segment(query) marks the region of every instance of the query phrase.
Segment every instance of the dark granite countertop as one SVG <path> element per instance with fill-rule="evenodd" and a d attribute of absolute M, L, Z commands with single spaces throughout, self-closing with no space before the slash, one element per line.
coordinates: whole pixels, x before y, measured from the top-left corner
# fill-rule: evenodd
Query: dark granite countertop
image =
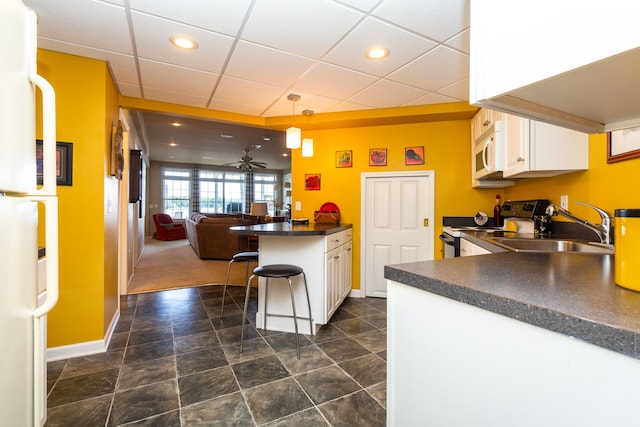
<path fill-rule="evenodd" d="M 568 253 L 525 253 L 503 252 L 492 254 L 385 266 L 384 277 L 397 282 L 420 289 L 575 338 L 636 358 L 640 358 L 640 293 L 616 286 L 614 279 L 614 256 L 606 254 Z"/>
<path fill-rule="evenodd" d="M 231 232 L 246 235 L 250 235 L 289 236 L 301 236 L 328 235 L 336 233 L 347 229 L 352 228 L 352 224 L 292 224 L 288 222 L 281 222 L 279 223 L 270 223 L 247 226 L 238 226 L 230 227 Z"/>

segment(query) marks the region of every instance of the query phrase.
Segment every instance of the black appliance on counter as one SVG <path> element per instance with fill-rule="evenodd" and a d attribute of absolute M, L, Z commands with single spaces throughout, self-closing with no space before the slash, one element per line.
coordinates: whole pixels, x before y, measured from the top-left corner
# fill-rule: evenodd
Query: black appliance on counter
<path fill-rule="evenodd" d="M 465 231 L 481 231 L 504 230 L 504 227 L 495 227 L 491 218 L 483 225 L 476 224 L 475 217 L 443 217 L 443 232 L 439 237 L 443 244 L 443 257 L 446 258 L 460 257 L 460 241 L 461 233 Z M 534 217 L 545 215 L 546 208 L 549 204 L 549 200 L 541 199 L 533 199 L 535 200 L 513 201 L 505 201 L 501 210 L 501 215 L 505 218 L 513 218 L 534 219 Z"/>

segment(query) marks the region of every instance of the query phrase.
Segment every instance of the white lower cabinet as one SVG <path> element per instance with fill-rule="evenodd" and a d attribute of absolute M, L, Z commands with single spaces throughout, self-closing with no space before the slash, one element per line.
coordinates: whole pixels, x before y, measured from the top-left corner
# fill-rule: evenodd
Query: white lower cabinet
<path fill-rule="evenodd" d="M 349 234 L 340 239 L 340 246 L 334 248 L 325 253 L 325 272 L 326 290 L 325 311 L 327 322 L 349 293 L 352 287 L 352 247 L 351 232 L 349 229 Z"/>
<path fill-rule="evenodd" d="M 310 301 L 313 332 L 310 329 L 308 321 L 298 320 L 299 332 L 306 334 L 315 333 L 320 327 L 328 322 L 330 318 L 350 292 L 352 287 L 352 231 L 351 228 L 327 235 L 260 235 L 259 265 L 288 263 L 303 268 L 308 286 Z M 268 299 L 268 313 L 278 315 L 292 315 L 291 299 L 288 285 L 269 284 Z M 294 297 L 297 314 L 301 317 L 307 317 L 308 313 L 307 303 L 301 274 L 292 278 L 294 286 Z M 294 326 L 292 319 L 274 316 L 268 316 L 266 329 L 275 331 L 294 332 Z M 258 310 L 256 317 L 257 328 L 265 328 L 265 303 L 267 296 L 265 290 L 265 278 L 260 278 L 259 283 Z"/>
<path fill-rule="evenodd" d="M 469 256 L 485 254 L 491 253 L 490 251 L 463 238 L 460 238 L 460 256 Z"/>

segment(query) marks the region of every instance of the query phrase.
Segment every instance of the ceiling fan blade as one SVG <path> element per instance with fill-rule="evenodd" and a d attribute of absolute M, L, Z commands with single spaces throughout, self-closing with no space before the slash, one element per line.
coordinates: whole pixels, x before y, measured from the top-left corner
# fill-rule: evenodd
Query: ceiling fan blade
<path fill-rule="evenodd" d="M 250 166 L 251 165 L 255 167 L 262 168 L 266 168 L 266 164 L 261 162 L 250 162 Z"/>

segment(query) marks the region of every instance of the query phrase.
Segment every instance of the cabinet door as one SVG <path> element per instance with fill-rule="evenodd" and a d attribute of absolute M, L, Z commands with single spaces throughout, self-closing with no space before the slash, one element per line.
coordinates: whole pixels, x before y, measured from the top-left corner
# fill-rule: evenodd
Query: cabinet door
<path fill-rule="evenodd" d="M 339 287 L 340 281 L 340 271 L 339 269 L 341 248 L 337 248 L 330 251 L 325 254 L 325 264 L 326 268 L 325 275 L 325 280 L 326 290 L 325 297 L 326 317 L 327 322 L 338 307 L 337 304 L 340 298 L 340 292 Z"/>
<path fill-rule="evenodd" d="M 352 242 L 348 241 L 342 248 L 341 259 L 340 267 L 341 267 L 341 295 L 338 305 L 348 296 L 351 291 L 352 287 Z"/>
<path fill-rule="evenodd" d="M 460 256 L 471 256 L 491 253 L 491 252 L 463 238 L 460 241 Z"/>
<path fill-rule="evenodd" d="M 529 134 L 526 130 L 529 121 L 520 117 L 511 115 L 505 115 L 504 122 L 504 144 L 504 159 L 505 163 L 504 167 L 503 176 L 508 177 L 528 170 L 529 158 Z"/>

